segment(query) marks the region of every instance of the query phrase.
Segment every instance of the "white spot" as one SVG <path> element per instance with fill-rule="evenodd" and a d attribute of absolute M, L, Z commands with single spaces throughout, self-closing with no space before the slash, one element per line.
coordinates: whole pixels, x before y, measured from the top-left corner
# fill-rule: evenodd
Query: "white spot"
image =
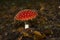
<path fill-rule="evenodd" d="M 30 15 L 28 14 L 27 14 L 28 16 Z"/>
<path fill-rule="evenodd" d="M 26 17 L 26 14 L 25 15 Z"/>
<path fill-rule="evenodd" d="M 60 6 L 58 7 L 59 9 L 60 7 Z"/>
<path fill-rule="evenodd" d="M 25 24 L 25 29 L 29 28 L 29 25 L 27 24 Z"/>

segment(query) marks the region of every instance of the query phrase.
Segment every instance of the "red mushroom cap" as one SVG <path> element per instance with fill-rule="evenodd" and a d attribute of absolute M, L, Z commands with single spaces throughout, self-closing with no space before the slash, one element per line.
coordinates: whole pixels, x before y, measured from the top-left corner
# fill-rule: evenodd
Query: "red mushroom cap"
<path fill-rule="evenodd" d="M 34 18 L 36 18 L 37 14 L 38 13 L 34 10 L 27 9 L 19 11 L 15 17 L 16 20 L 25 21 L 30 20 Z"/>

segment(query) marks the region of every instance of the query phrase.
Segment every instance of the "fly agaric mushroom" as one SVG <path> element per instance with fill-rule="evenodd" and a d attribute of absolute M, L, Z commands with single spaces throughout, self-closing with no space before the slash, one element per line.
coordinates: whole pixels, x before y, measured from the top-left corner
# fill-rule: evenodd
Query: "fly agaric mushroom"
<path fill-rule="evenodd" d="M 36 11 L 34 10 L 27 9 L 19 11 L 15 17 L 14 18 L 15 20 L 24 21 L 32 20 L 32 19 L 36 18 L 37 14 L 38 15 Z M 25 28 L 29 28 L 29 25 L 25 23 Z"/>

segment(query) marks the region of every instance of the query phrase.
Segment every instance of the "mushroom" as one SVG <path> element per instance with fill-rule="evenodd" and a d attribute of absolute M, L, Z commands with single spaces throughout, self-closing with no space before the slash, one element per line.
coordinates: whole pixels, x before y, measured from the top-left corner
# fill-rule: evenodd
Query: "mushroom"
<path fill-rule="evenodd" d="M 25 9 L 26 10 L 22 10 L 18 12 L 14 18 L 15 20 L 24 21 L 25 23 L 25 29 L 29 28 L 29 26 L 26 22 L 26 21 L 31 20 L 35 18 L 36 18 L 37 14 L 38 15 L 36 11 L 35 10 Z"/>

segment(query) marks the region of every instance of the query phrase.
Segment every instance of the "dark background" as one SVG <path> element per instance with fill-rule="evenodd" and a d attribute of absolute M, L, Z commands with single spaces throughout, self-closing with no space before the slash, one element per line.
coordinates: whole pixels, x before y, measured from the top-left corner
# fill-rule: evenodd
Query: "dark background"
<path fill-rule="evenodd" d="M 42 31 L 42 32 L 46 29 L 52 30 L 53 34 L 54 33 L 52 37 L 54 39 L 50 39 L 52 40 L 55 39 L 56 40 L 60 40 L 60 7 L 59 9 L 60 4 L 60 0 L 0 0 L 0 40 L 16 40 L 14 39 L 18 40 L 17 39 L 19 35 L 18 31 L 17 33 L 16 30 L 17 29 L 21 27 L 24 27 L 24 22 L 14 20 L 14 16 L 21 10 L 26 9 L 33 9 L 37 11 L 38 13 L 38 15 L 36 19 L 30 20 L 28 21 L 30 25 L 30 27 L 35 28 Z M 14 30 L 16 32 L 11 32 Z M 45 40 L 50 40 L 49 38 Z"/>

